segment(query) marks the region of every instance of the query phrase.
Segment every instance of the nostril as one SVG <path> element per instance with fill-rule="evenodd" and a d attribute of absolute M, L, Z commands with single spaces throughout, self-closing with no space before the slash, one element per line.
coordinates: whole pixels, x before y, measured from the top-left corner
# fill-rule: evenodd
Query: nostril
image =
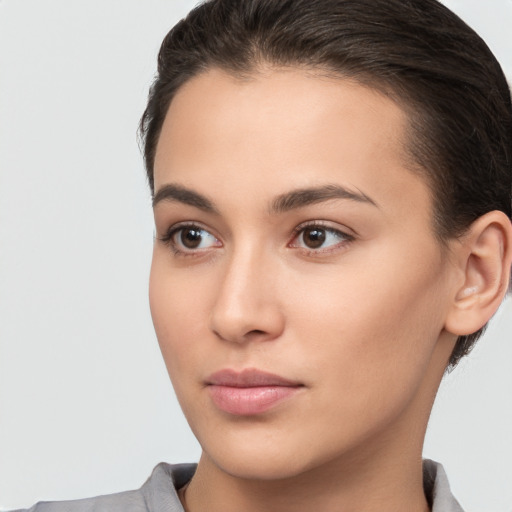
<path fill-rule="evenodd" d="M 275 338 L 271 331 L 269 331 L 258 329 L 254 329 L 246 332 L 246 334 L 242 336 L 242 341 L 250 342 L 253 341 L 260 341 L 271 340 Z"/>
<path fill-rule="evenodd" d="M 266 333 L 262 330 L 253 330 L 248 333 L 249 335 L 252 334 L 258 335 L 263 334 L 264 334 Z"/>
<path fill-rule="evenodd" d="M 260 338 L 268 334 L 263 330 L 253 329 L 255 330 L 250 330 L 243 334 L 239 337 L 235 335 L 231 336 L 227 335 L 226 336 L 222 335 L 219 331 L 213 329 L 214 334 L 219 338 L 225 340 L 242 342 L 252 340 L 250 339 Z"/>

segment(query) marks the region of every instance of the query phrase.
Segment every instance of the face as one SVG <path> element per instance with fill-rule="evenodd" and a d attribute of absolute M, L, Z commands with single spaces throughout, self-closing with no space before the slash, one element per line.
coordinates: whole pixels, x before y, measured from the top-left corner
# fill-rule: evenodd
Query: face
<path fill-rule="evenodd" d="M 404 149 L 407 121 L 400 107 L 373 90 L 342 79 L 327 79 L 298 70 L 267 70 L 242 81 L 213 69 L 191 80 L 180 89 L 169 109 L 157 147 L 155 169 L 155 212 L 156 236 L 150 283 L 151 311 L 161 349 L 180 404 L 207 457 L 218 468 L 234 475 L 266 479 L 292 476 L 377 446 L 393 432 L 410 432 L 418 412 L 432 397 L 425 390 L 442 334 L 449 292 L 450 264 L 432 231 L 432 203 L 426 183 L 407 168 Z"/>

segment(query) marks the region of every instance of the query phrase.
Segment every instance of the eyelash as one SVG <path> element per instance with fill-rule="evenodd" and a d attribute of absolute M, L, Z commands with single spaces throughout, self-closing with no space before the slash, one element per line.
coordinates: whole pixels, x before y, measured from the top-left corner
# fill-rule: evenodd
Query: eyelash
<path fill-rule="evenodd" d="M 344 247 L 353 242 L 356 237 L 333 227 L 328 223 L 320 221 L 301 223 L 300 225 L 293 229 L 293 235 L 291 240 L 286 246 L 301 250 L 304 254 L 313 256 L 333 252 L 343 246 Z M 207 229 L 196 223 L 186 223 L 172 226 L 165 235 L 157 239 L 170 247 L 175 256 L 186 257 L 197 256 L 208 248 L 204 248 L 184 250 L 180 248 L 174 237 L 187 228 L 192 231 L 204 232 L 211 236 L 214 240 L 218 241 L 218 239 Z M 298 239 L 300 235 L 304 233 L 308 230 L 315 230 L 315 229 L 326 232 L 339 238 L 339 242 L 325 248 L 313 248 L 301 247 L 293 242 Z M 215 247 L 222 247 L 220 240 L 219 245 Z"/>
<path fill-rule="evenodd" d="M 311 255 L 313 256 L 321 254 L 325 254 L 336 251 L 342 247 L 345 247 L 349 244 L 354 241 L 356 237 L 339 229 L 335 228 L 330 223 L 319 221 L 305 222 L 301 224 L 294 229 L 294 235 L 292 241 L 287 245 L 301 250 L 307 255 Z M 323 248 L 321 247 L 317 249 L 302 247 L 293 244 L 293 242 L 308 230 L 316 230 L 314 229 L 324 231 L 339 238 L 341 240 L 337 243 Z"/>
<path fill-rule="evenodd" d="M 218 240 L 215 236 L 210 233 L 210 231 L 197 223 L 190 222 L 172 226 L 165 235 L 157 239 L 169 247 L 170 247 L 175 256 L 186 257 L 197 256 L 198 252 L 202 252 L 204 249 L 195 249 L 184 250 L 180 248 L 174 238 L 182 231 L 187 229 L 193 231 L 208 233 L 213 239 Z"/>

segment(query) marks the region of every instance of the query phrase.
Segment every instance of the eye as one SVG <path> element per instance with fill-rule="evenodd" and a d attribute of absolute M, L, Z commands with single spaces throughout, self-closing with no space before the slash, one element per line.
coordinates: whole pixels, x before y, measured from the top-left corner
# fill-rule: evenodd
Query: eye
<path fill-rule="evenodd" d="M 335 228 L 318 224 L 311 224 L 304 226 L 299 226 L 296 230 L 296 234 L 289 246 L 292 247 L 306 249 L 310 251 L 320 251 L 337 247 L 348 243 L 354 239 L 354 237 Z"/>
<path fill-rule="evenodd" d="M 167 235 L 160 239 L 172 247 L 171 248 L 178 254 L 183 253 L 194 253 L 194 252 L 216 247 L 220 247 L 223 245 L 215 236 L 205 229 L 199 226 L 193 225 L 182 225 L 170 229 Z"/>

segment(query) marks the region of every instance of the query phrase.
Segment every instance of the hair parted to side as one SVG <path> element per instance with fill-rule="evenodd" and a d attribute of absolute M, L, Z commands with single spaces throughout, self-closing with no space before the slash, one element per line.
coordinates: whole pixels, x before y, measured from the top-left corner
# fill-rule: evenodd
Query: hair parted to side
<path fill-rule="evenodd" d="M 489 211 L 500 210 L 512 218 L 512 108 L 510 90 L 500 65 L 483 40 L 459 18 L 436 0 L 208 0 L 194 9 L 169 32 L 162 43 L 158 59 L 158 74 L 151 88 L 147 107 L 140 122 L 140 132 L 149 184 L 154 194 L 153 169 L 156 147 L 167 110 L 177 90 L 191 78 L 211 68 L 219 68 L 236 76 L 243 76 L 256 71 L 263 64 L 279 67 L 302 67 L 357 81 L 384 93 L 405 109 L 410 121 L 407 148 L 413 170 L 423 173 L 431 188 L 434 202 L 434 228 L 440 242 L 463 234 L 474 220 Z M 473 334 L 459 337 L 450 361 L 451 368 L 468 352 L 482 333 L 483 329 Z"/>

